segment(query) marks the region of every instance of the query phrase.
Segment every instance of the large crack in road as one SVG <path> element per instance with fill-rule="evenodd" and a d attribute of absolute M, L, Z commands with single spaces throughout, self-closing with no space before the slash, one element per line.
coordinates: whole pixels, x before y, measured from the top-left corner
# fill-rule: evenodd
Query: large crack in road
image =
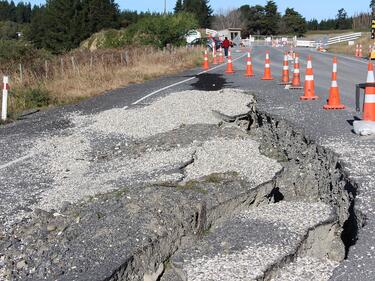
<path fill-rule="evenodd" d="M 38 190 L 38 197 L 32 208 L 38 207 L 31 218 L 26 219 L 24 214 L 4 232 L 0 246 L 0 252 L 5 264 L 3 277 L 18 280 L 148 280 L 328 280 L 336 266 L 342 261 L 355 240 L 363 219 L 360 214 L 354 212 L 355 184 L 349 180 L 342 168 L 337 155 L 311 141 L 287 123 L 257 110 L 252 96 L 245 92 L 228 89 L 220 92 L 182 92 L 165 97 L 148 106 L 129 110 L 117 109 L 89 116 L 73 115 L 70 120 L 75 126 L 64 131 L 63 135 L 48 137 L 37 142 L 34 147 L 35 157 L 28 162 L 31 181 L 53 182 L 49 188 Z M 46 169 L 44 177 L 34 171 L 35 167 L 42 162 Z M 15 210 L 9 209 L 8 216 L 14 214 Z"/>

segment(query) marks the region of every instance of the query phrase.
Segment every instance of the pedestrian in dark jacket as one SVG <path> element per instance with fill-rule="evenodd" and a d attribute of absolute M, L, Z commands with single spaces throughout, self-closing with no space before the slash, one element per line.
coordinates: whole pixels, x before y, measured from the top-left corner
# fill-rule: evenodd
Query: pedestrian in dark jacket
<path fill-rule="evenodd" d="M 222 43 L 222 47 L 224 48 L 225 56 L 228 57 L 228 50 L 231 44 L 227 37 L 225 37 L 224 41 Z"/>

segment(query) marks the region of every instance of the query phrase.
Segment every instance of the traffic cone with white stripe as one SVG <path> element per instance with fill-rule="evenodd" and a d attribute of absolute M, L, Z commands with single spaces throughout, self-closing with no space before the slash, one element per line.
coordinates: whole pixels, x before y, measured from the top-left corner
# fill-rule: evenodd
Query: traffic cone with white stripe
<path fill-rule="evenodd" d="M 207 50 L 205 50 L 204 55 L 203 69 L 207 70 L 208 69 L 209 69 L 208 57 L 208 53 Z"/>
<path fill-rule="evenodd" d="M 340 99 L 339 88 L 337 82 L 337 58 L 335 57 L 334 56 L 333 61 L 332 81 L 329 96 L 327 103 L 328 104 L 323 106 L 323 108 L 327 110 L 330 109 L 345 109 L 345 106 L 341 104 Z"/>
<path fill-rule="evenodd" d="M 312 64 L 312 60 L 311 56 L 308 56 L 306 73 L 305 77 L 304 92 L 304 96 L 301 96 L 300 99 L 303 100 L 315 100 L 319 98 L 318 96 L 315 96 L 315 87 L 313 69 Z"/>
<path fill-rule="evenodd" d="M 214 45 L 213 52 L 213 64 L 216 65 L 218 64 L 217 55 L 216 47 Z"/>
<path fill-rule="evenodd" d="M 286 85 L 290 83 L 289 74 L 289 67 L 288 58 L 288 54 L 286 51 L 284 54 L 283 68 L 282 71 L 282 78 L 280 84 L 282 85 Z"/>
<path fill-rule="evenodd" d="M 292 83 L 289 89 L 302 89 L 301 81 L 300 76 L 300 69 L 299 60 L 299 56 L 296 52 L 295 54 L 294 67 Z"/>
<path fill-rule="evenodd" d="M 221 46 L 220 45 L 219 54 L 219 64 L 220 64 L 224 63 L 223 52 L 223 50 Z"/>
<path fill-rule="evenodd" d="M 228 57 L 227 68 L 225 72 L 227 74 L 232 74 L 236 72 L 233 69 L 233 65 L 232 60 L 231 51 L 228 51 Z"/>
<path fill-rule="evenodd" d="M 266 51 L 265 67 L 264 71 L 264 75 L 262 79 L 260 80 L 274 80 L 274 79 L 271 75 L 271 69 L 270 65 L 271 61 L 270 63 L 269 51 Z"/>
<path fill-rule="evenodd" d="M 359 57 L 359 46 L 357 43 L 355 53 L 355 57 Z"/>
<path fill-rule="evenodd" d="M 363 120 L 366 121 L 375 121 L 375 87 L 374 70 L 372 62 L 369 62 L 368 67 L 367 86 L 366 84 L 365 91 L 365 98 L 364 107 Z"/>
<path fill-rule="evenodd" d="M 251 54 L 252 53 L 248 52 L 247 59 L 247 63 L 245 76 L 247 77 L 251 77 L 254 76 L 252 63 Z"/>
<path fill-rule="evenodd" d="M 361 44 L 359 47 L 359 55 L 358 55 L 361 59 L 363 57 L 362 46 Z"/>

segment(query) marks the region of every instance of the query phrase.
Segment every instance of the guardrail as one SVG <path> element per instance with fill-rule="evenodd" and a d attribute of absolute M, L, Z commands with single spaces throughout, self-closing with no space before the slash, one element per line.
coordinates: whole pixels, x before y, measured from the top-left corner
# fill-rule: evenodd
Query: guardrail
<path fill-rule="evenodd" d="M 302 40 L 296 40 L 294 44 L 296 48 L 297 47 L 305 47 L 312 48 L 317 46 L 317 45 L 316 41 Z"/>
<path fill-rule="evenodd" d="M 360 32 L 356 33 L 354 33 L 342 35 L 330 38 L 329 38 L 327 43 L 326 44 L 326 45 L 330 45 L 343 42 L 352 41 L 356 40 L 362 36 L 362 33 Z"/>

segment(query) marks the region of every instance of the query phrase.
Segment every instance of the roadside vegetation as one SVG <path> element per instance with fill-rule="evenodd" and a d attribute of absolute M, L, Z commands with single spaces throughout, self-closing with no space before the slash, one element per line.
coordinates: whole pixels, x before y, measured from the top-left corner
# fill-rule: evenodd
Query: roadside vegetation
<path fill-rule="evenodd" d="M 112 0 L 79 1 L 73 0 L 51 0 L 45 5 L 33 7 L 29 4 L 0 1 L 0 74 L 10 76 L 9 114 L 11 119 L 15 119 L 23 112 L 30 109 L 53 106 L 75 102 L 85 98 L 98 95 L 106 91 L 133 83 L 137 83 L 164 75 L 172 74 L 196 66 L 200 63 L 202 48 L 187 48 L 184 36 L 188 31 L 199 27 L 199 20 L 205 18 L 201 12 L 195 13 L 182 7 L 180 12 L 174 14 L 138 13 L 130 11 L 119 11 L 117 4 Z M 211 17 L 207 13 L 206 18 Z M 207 3 L 203 0 L 202 5 Z"/>
<path fill-rule="evenodd" d="M 362 37 L 355 41 L 354 45 L 349 46 L 348 42 L 345 42 L 336 44 L 329 46 L 328 51 L 335 53 L 343 54 L 353 56 L 355 55 L 356 46 L 357 44 L 361 44 L 362 45 L 362 49 L 363 57 L 368 57 L 369 55 L 369 46 L 374 46 L 375 49 L 375 41 L 371 38 L 371 34 L 368 32 L 365 33 L 363 33 Z"/>

